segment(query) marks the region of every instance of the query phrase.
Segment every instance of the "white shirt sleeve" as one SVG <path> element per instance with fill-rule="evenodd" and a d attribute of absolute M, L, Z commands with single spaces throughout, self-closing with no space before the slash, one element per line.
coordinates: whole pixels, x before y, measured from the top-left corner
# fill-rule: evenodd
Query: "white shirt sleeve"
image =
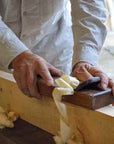
<path fill-rule="evenodd" d="M 75 63 L 79 62 L 80 61 L 85 61 L 90 63 L 94 65 L 97 65 L 98 61 L 98 56 L 99 52 L 102 47 L 107 33 L 106 24 L 107 18 L 106 11 L 106 7 L 105 0 L 71 0 L 72 10 L 73 31 L 74 36 L 75 50 L 76 51 L 75 56 Z"/>
<path fill-rule="evenodd" d="M 9 65 L 16 56 L 29 49 L 18 39 L 18 38 L 8 26 L 3 22 L 1 16 L 0 18 L 0 65 L 3 67 L 7 70 Z"/>

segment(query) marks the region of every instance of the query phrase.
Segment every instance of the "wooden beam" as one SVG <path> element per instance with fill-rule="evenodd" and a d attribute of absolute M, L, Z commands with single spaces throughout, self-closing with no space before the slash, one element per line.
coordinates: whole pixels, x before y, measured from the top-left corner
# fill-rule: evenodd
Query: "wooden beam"
<path fill-rule="evenodd" d="M 34 98 L 30 98 L 22 94 L 20 90 L 18 88 L 11 74 L 8 74 L 4 72 L 0 72 L 0 105 L 7 109 L 13 110 L 14 111 L 20 114 L 20 117 L 24 120 L 49 132 L 56 135 L 59 129 L 59 114 L 57 110 L 54 102 L 52 98 L 44 96 L 41 101 Z M 96 111 L 91 110 L 75 105 L 69 104 L 71 103 L 66 103 L 67 106 L 70 123 L 71 126 L 74 132 L 78 127 L 78 129 L 81 133 L 83 136 L 85 144 L 113 144 L 114 142 L 114 111 L 113 107 L 109 106 L 108 106 L 103 109 L 103 108 Z"/>

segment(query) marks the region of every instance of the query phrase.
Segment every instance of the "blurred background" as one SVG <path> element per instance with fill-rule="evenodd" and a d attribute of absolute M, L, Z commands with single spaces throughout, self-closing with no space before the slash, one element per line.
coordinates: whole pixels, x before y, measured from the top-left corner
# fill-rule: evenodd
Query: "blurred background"
<path fill-rule="evenodd" d="M 112 77 L 114 80 L 114 0 L 106 0 L 107 8 L 107 25 L 108 33 L 103 47 L 100 54 L 99 59 L 99 66 L 110 76 L 108 77 Z M 68 3 L 68 6 L 70 12 L 71 10 L 70 3 Z M 0 69 L 4 70 L 4 68 L 0 66 Z M 9 70 L 8 72 L 10 72 Z"/>
<path fill-rule="evenodd" d="M 114 79 L 114 0 L 106 0 L 107 6 L 107 10 L 108 20 L 107 22 L 108 32 L 105 43 L 104 44 L 104 45 L 99 57 L 99 64 L 102 69 L 111 77 Z"/>

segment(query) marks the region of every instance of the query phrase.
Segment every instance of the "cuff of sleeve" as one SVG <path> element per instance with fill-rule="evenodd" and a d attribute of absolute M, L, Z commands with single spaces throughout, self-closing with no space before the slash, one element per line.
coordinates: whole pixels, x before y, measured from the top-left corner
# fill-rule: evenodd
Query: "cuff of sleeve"
<path fill-rule="evenodd" d="M 1 20 L 0 22 L 0 63 L 7 71 L 9 66 L 9 65 L 12 61 L 12 60 L 23 52 L 29 50 L 18 38 L 13 32 L 14 31 L 11 31 Z"/>
<path fill-rule="evenodd" d="M 79 50 L 77 50 L 75 55 L 74 62 L 75 64 L 82 61 L 85 62 L 87 62 L 93 65 L 93 66 L 97 66 L 98 64 L 98 51 L 88 46 L 89 47 L 86 46 L 84 47 L 83 47 Z"/>
<path fill-rule="evenodd" d="M 0 41 L 0 46 L 1 52 L 0 57 L 1 63 L 5 69 L 9 69 L 8 68 L 13 59 L 19 55 L 23 52 L 28 50 L 28 49 L 16 36 L 12 31 L 8 30 L 7 31 Z"/>

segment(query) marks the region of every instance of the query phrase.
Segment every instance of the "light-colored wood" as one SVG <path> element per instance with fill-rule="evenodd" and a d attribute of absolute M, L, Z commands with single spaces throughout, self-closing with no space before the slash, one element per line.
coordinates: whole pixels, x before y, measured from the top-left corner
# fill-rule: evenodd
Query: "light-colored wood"
<path fill-rule="evenodd" d="M 14 80 L 11 75 L 3 72 L 0 72 L 0 105 L 7 109 L 9 109 L 14 111 L 20 114 L 21 118 L 31 123 L 32 124 L 37 126 L 53 134 L 57 134 L 57 133 L 59 129 L 59 114 L 53 101 L 53 99 L 45 97 L 41 100 L 37 100 L 33 98 L 30 98 L 22 94 L 20 90 L 18 88 Z M 67 103 L 66 104 L 67 106 L 70 123 L 71 126 L 74 132 L 78 127 L 79 132 L 80 131 L 84 138 L 85 144 L 114 144 L 114 109 L 109 106 L 105 107 L 104 110 L 94 111 L 90 110 L 74 105 Z M 105 110 L 107 114 L 103 114 L 105 113 Z M 110 111 L 109 113 L 106 111 Z"/>

